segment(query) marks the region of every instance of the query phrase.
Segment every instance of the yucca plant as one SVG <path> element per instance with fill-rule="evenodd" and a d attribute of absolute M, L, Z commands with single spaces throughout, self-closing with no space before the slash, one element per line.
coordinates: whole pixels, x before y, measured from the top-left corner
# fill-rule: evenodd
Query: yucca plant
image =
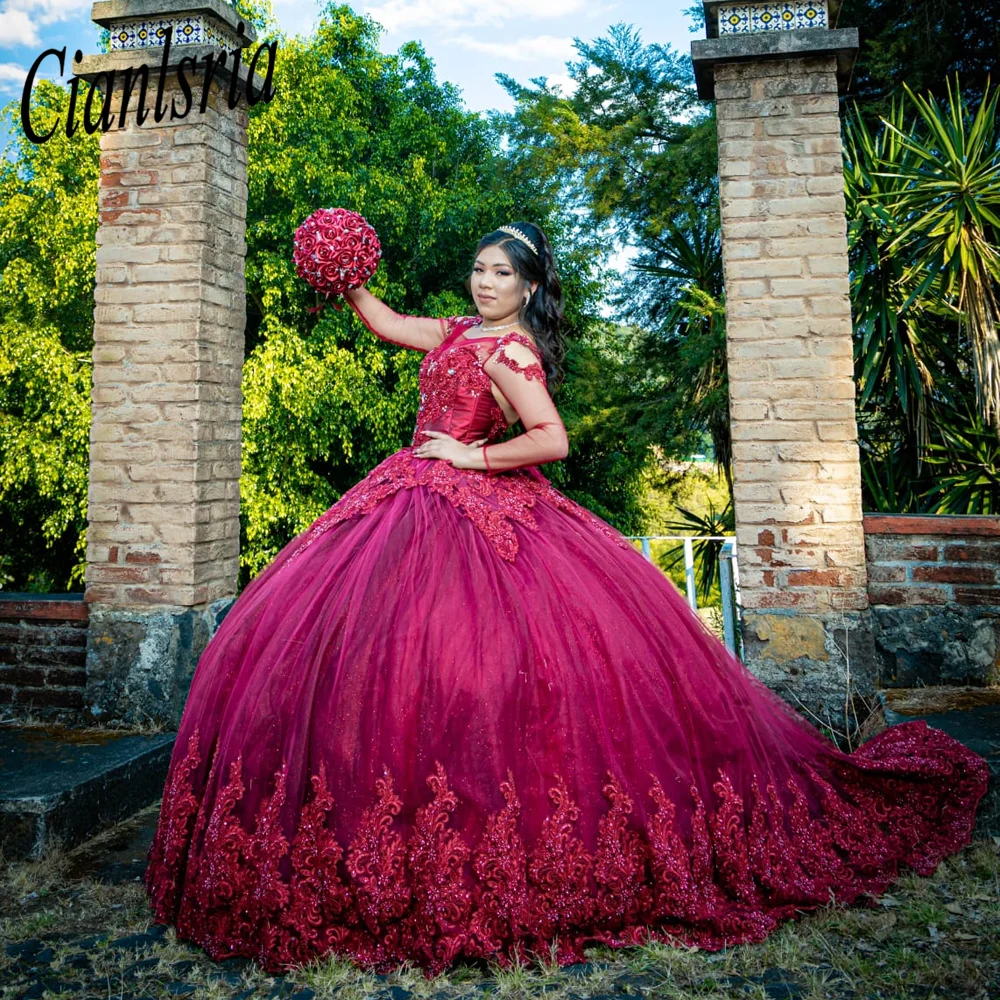
<path fill-rule="evenodd" d="M 715 462 L 732 491 L 732 472 L 726 348 L 726 314 L 723 293 L 723 271 L 719 222 L 715 212 L 698 212 L 694 205 L 681 215 L 686 222 L 682 227 L 668 220 L 655 241 L 659 264 L 634 263 L 634 269 L 661 278 L 671 286 L 672 292 L 662 316 L 662 328 L 666 334 L 649 342 L 646 348 L 657 351 L 670 350 L 676 352 L 676 364 L 672 372 L 674 383 L 683 395 L 683 408 L 691 425 L 711 436 Z"/>
<path fill-rule="evenodd" d="M 891 184 L 884 198 L 886 214 L 894 218 L 899 231 L 886 248 L 887 254 L 901 253 L 905 259 L 901 280 L 908 293 L 903 310 L 919 300 L 940 298 L 957 311 L 961 329 L 970 342 L 978 412 L 1000 438 L 1000 355 L 998 286 L 1000 282 L 1000 253 L 996 250 L 1000 227 L 1000 152 L 997 129 L 997 91 L 988 87 L 974 115 L 963 105 L 957 78 L 953 87 L 949 80 L 947 103 L 943 108 L 932 94 L 924 98 L 907 87 L 906 92 L 917 113 L 922 128 L 904 132 L 899 121 L 883 120 L 901 154 L 873 174 Z"/>
<path fill-rule="evenodd" d="M 950 349 L 927 305 L 930 299 L 913 297 L 917 279 L 907 257 L 890 249 L 901 233 L 903 220 L 886 207 L 900 198 L 908 182 L 902 178 L 912 173 L 915 155 L 900 139 L 904 121 L 904 105 L 894 103 L 886 128 L 873 137 L 856 105 L 845 121 L 845 178 L 855 338 L 855 365 L 859 411 L 873 410 L 883 415 L 886 409 L 900 409 L 905 424 L 921 446 L 927 442 L 928 418 L 938 360 L 949 355 Z"/>
<path fill-rule="evenodd" d="M 696 569 L 696 586 L 703 599 L 707 600 L 718 580 L 719 557 L 724 542 L 717 540 L 717 536 L 730 535 L 735 531 L 735 516 L 731 500 L 720 512 L 709 499 L 707 512 L 702 515 L 678 505 L 677 510 L 681 517 L 667 524 L 667 529 L 681 535 L 714 537 L 694 538 L 692 546 Z M 682 547 L 666 558 L 662 568 L 668 571 L 683 561 L 684 555 Z"/>
<path fill-rule="evenodd" d="M 935 429 L 938 439 L 929 445 L 926 461 L 935 474 L 934 484 L 922 496 L 921 508 L 929 513 L 993 515 L 1000 513 L 1000 443 L 993 428 L 986 425 L 981 415 L 966 405 L 947 408 Z"/>

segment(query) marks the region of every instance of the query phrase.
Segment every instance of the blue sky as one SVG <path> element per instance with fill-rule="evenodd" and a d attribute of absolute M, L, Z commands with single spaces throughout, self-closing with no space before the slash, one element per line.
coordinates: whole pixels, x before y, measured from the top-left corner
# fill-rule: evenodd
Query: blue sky
<path fill-rule="evenodd" d="M 496 72 L 507 73 L 523 83 L 543 74 L 553 81 L 566 80 L 565 63 L 576 58 L 573 36 L 588 41 L 603 35 L 611 24 L 622 21 L 636 25 L 644 42 L 668 43 L 687 53 L 693 36 L 683 11 L 693 0 L 500 0 L 494 3 L 471 0 L 360 0 L 350 6 L 375 18 L 385 28 L 380 44 L 384 52 L 394 52 L 406 40 L 419 39 L 436 65 L 438 77 L 458 85 L 470 110 L 511 109 L 510 99 L 493 77 Z M 19 96 L 27 68 L 43 49 L 67 47 L 68 61 L 75 49 L 96 52 L 98 31 L 90 20 L 91 0 L 0 0 L 0 103 Z M 318 3 L 275 0 L 275 13 L 286 34 L 309 33 L 321 7 Z M 54 59 L 46 63 L 54 69 L 58 72 Z"/>

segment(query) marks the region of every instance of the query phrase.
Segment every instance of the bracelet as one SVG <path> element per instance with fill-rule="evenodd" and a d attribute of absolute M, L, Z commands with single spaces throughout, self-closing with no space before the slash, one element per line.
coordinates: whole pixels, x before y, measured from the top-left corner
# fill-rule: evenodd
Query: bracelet
<path fill-rule="evenodd" d="M 482 451 L 487 473 L 492 473 L 490 467 L 487 454 L 487 446 L 483 446 Z"/>

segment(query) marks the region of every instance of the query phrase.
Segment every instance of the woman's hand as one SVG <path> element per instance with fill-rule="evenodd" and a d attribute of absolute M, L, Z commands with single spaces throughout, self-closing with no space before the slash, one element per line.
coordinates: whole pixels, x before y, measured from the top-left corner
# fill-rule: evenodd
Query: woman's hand
<path fill-rule="evenodd" d="M 488 438 L 483 438 L 468 444 L 462 442 L 443 432 L 435 431 L 423 431 L 422 433 L 429 436 L 431 440 L 422 442 L 415 447 L 413 454 L 418 457 L 425 458 L 442 459 L 450 462 L 455 468 L 464 469 L 470 469 L 477 468 L 475 457 L 481 447 L 487 442 Z"/>

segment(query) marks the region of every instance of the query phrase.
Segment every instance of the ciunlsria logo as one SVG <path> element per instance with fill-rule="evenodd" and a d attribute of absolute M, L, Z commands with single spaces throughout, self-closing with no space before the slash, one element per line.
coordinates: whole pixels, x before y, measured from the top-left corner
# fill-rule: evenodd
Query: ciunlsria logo
<path fill-rule="evenodd" d="M 85 99 L 82 119 L 85 132 L 90 135 L 99 128 L 104 134 L 116 125 L 111 106 L 115 85 L 116 70 L 109 69 L 95 73 Z M 248 105 L 252 106 L 261 101 L 268 102 L 276 95 L 272 83 L 278 43 L 274 41 L 259 46 L 248 65 L 244 91 Z M 222 49 L 204 56 L 201 80 L 200 114 L 206 113 L 212 80 L 216 71 L 226 65 L 228 56 L 232 59 L 228 103 L 230 109 L 234 109 L 240 100 L 239 77 L 242 49 L 237 47 L 228 53 Z M 138 100 L 134 110 L 134 122 L 140 128 L 151 114 L 145 103 L 150 80 L 148 66 L 143 64 L 121 70 L 123 81 L 120 113 L 117 118 L 117 128 L 125 128 L 136 81 L 140 84 Z M 33 63 L 25 81 L 21 104 L 22 127 L 27 138 L 35 144 L 42 144 L 54 134 L 58 127 L 57 121 L 44 136 L 34 130 L 31 120 L 31 94 L 39 67 L 46 58 L 58 57 L 61 75 L 65 72 L 66 46 L 61 49 L 46 49 Z M 176 77 L 184 110 L 178 110 L 177 95 L 170 100 L 169 115 L 171 120 L 186 118 L 192 108 L 192 87 L 186 70 L 188 66 L 193 80 L 198 74 L 198 62 L 192 56 L 183 56 L 177 65 Z M 163 50 L 157 82 L 153 121 L 159 124 L 169 110 L 162 102 L 167 75 L 173 26 L 165 29 Z M 68 138 L 77 131 L 76 108 L 80 78 L 74 75 L 70 81 L 70 97 L 65 130 Z M 259 94 L 254 87 L 254 75 L 262 53 L 267 53 L 267 67 Z M 95 95 L 101 77 L 104 81 L 100 114 L 96 122 L 92 117 Z M 76 50 L 74 64 L 83 60 L 82 51 Z M 241 20 L 237 27 L 237 36 L 243 33 L 245 25 Z"/>

